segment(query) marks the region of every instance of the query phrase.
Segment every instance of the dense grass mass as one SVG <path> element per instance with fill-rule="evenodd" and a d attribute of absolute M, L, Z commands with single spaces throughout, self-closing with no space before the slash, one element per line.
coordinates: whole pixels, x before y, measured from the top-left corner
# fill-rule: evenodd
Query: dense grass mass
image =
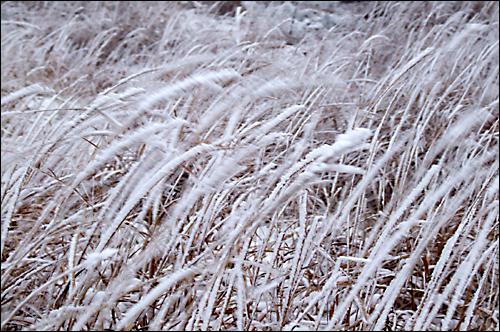
<path fill-rule="evenodd" d="M 1 298 L 2 330 L 499 330 L 499 4 L 493 1 L 441 2 L 239 2 L 235 4 L 205 1 L 159 2 L 1 2 Z"/>

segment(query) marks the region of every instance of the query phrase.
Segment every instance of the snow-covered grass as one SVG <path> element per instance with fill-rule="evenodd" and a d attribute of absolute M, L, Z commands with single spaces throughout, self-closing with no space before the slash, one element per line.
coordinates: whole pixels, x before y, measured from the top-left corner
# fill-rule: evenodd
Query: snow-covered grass
<path fill-rule="evenodd" d="M 228 8 L 227 3 L 202 1 L 165 2 L 2 2 L 1 128 L 1 295 L 2 330 L 499 330 L 499 25 L 498 2 L 240 2 L 241 8 Z"/>

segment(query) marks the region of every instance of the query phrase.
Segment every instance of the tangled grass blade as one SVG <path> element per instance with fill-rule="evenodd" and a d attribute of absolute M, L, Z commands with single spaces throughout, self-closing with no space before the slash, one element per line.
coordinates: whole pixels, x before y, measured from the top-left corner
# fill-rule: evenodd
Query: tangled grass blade
<path fill-rule="evenodd" d="M 12 103 L 28 96 L 35 95 L 49 96 L 55 94 L 54 90 L 47 87 L 44 87 L 39 84 L 33 84 L 23 88 L 5 97 L 2 97 L 1 102 L 1 106 L 8 105 L 6 104 Z"/>
<path fill-rule="evenodd" d="M 241 77 L 238 73 L 233 70 L 224 69 L 218 72 L 210 72 L 193 76 L 188 78 L 183 81 L 167 87 L 158 90 L 144 97 L 144 98 L 139 107 L 139 111 L 151 109 L 157 103 L 177 97 L 187 93 L 197 86 L 202 86 L 219 90 L 222 88 L 216 83 L 231 80 Z"/>
<path fill-rule="evenodd" d="M 191 268 L 189 269 L 182 270 L 174 273 L 170 276 L 160 280 L 158 286 L 154 288 L 142 299 L 126 312 L 124 316 L 117 324 L 117 330 L 127 329 L 133 322 L 140 313 L 150 305 L 159 297 L 166 291 L 171 288 L 177 283 L 184 279 L 192 276 L 198 273 L 199 268 Z"/>

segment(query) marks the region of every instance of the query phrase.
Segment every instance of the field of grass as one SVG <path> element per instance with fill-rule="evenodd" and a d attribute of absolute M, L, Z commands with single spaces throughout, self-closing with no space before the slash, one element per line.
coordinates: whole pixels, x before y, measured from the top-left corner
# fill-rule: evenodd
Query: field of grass
<path fill-rule="evenodd" d="M 493 1 L 383 2 L 238 2 L 240 7 L 211 1 L 150 2 L 1 2 L 1 329 L 8 330 L 499 330 L 499 4 Z"/>

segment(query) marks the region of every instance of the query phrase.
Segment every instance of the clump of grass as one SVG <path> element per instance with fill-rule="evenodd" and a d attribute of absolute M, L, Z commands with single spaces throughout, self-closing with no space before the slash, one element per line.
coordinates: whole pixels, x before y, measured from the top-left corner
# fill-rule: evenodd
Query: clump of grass
<path fill-rule="evenodd" d="M 129 5 L 117 2 L 2 2 L 2 163 L 1 194 L 2 330 L 268 330 L 499 330 L 498 197 L 498 2 L 388 2 L 345 4 L 308 8 L 306 3 L 245 4 L 228 12 L 219 10 L 224 4 L 203 2 L 142 2 Z"/>

